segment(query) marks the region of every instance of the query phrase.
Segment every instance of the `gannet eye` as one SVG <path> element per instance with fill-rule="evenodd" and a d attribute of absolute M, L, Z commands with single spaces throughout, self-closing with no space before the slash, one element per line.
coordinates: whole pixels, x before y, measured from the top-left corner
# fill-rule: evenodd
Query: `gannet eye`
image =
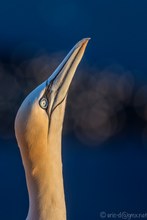
<path fill-rule="evenodd" d="M 46 98 L 42 98 L 41 100 L 40 98 L 39 104 L 42 109 L 47 109 L 48 105 L 48 100 Z"/>

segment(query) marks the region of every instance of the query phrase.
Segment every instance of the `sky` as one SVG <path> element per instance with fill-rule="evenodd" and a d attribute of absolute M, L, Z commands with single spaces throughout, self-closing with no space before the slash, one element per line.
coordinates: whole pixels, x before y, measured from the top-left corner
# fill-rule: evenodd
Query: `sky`
<path fill-rule="evenodd" d="M 1 54 L 5 53 L 9 56 L 14 54 L 17 58 L 26 54 L 32 56 L 43 49 L 49 53 L 58 51 L 67 50 L 79 40 L 85 37 L 91 37 L 92 39 L 87 56 L 88 62 L 102 68 L 113 64 L 117 64 L 121 65 L 125 68 L 139 73 L 138 74 L 144 75 L 147 69 L 146 59 L 147 43 L 146 44 L 147 32 L 146 23 L 147 17 L 146 10 L 147 4 L 145 0 L 140 1 L 134 0 L 125 1 L 127 0 L 119 1 L 115 0 L 111 1 L 106 0 L 90 1 L 56 1 L 45 1 L 22 1 L 14 0 L 13 2 L 9 1 L 3 1 L 1 5 L 0 12 L 1 29 L 0 30 L 0 42 Z"/>
<path fill-rule="evenodd" d="M 105 86 L 109 81 L 112 93 L 107 92 L 107 96 L 110 106 L 114 104 L 118 121 L 125 120 L 126 124 L 120 132 L 117 132 L 101 144 L 97 143 L 94 147 L 92 142 L 85 143 L 82 138 L 78 139 L 81 127 L 75 133 L 65 134 L 63 138 L 63 158 L 65 185 L 65 191 L 67 203 L 67 210 L 68 220 L 101 220 L 100 213 L 119 213 L 124 211 L 128 213 L 147 213 L 147 153 L 146 149 L 147 139 L 147 128 L 146 124 L 147 114 L 146 108 L 147 104 L 146 98 L 147 72 L 147 0 L 129 0 L 90 0 L 92 1 L 77 0 L 31 1 L 6 0 L 1 2 L 0 7 L 0 111 L 0 174 L 1 178 L 0 185 L 0 219 L 5 220 L 11 219 L 22 220 L 26 218 L 28 207 L 28 199 L 24 172 L 19 151 L 14 135 L 14 130 L 11 137 L 6 135 L 3 137 L 1 131 L 6 122 L 6 133 L 9 129 L 9 127 L 13 128 L 14 120 L 14 114 L 20 103 L 15 96 L 19 95 L 22 100 L 29 90 L 25 90 L 25 85 L 29 85 L 29 89 L 36 85 L 25 75 L 22 79 L 28 80 L 28 84 L 25 82 L 23 88 L 21 83 L 22 93 L 18 95 L 18 91 L 13 82 L 14 76 L 18 74 L 17 69 L 22 63 L 27 62 L 29 66 L 32 58 L 44 55 L 51 56 L 57 53 L 66 54 L 76 42 L 86 37 L 92 37 L 89 43 L 81 65 L 80 70 L 84 80 L 84 72 L 88 68 L 89 79 L 93 79 L 93 74 L 102 73 L 99 78 L 94 78 L 93 85 L 100 86 L 99 79 L 101 79 L 101 75 L 109 70 L 117 75 L 113 78 L 118 80 L 111 83 L 113 76 L 106 74 L 104 80 L 100 81 Z M 116 94 L 118 90 L 118 86 L 120 81 L 125 82 L 122 87 L 124 94 L 131 94 L 128 102 L 120 101 L 115 105 Z M 87 114 L 86 118 L 88 122 L 89 111 L 85 113 L 81 112 L 78 117 L 80 122 L 80 115 Z M 98 113 L 96 113 L 95 122 L 100 123 L 100 118 Z M 9 100 L 9 93 L 14 94 L 16 99 Z M 133 102 L 135 96 L 138 108 L 136 111 Z M 124 73 L 128 74 L 124 81 L 120 76 Z M 133 86 L 133 90 L 128 90 L 128 86 L 128 82 Z M 75 86 L 74 90 L 78 90 L 80 86 Z M 92 85 L 89 93 L 93 94 Z M 76 93 L 71 93 L 70 97 L 75 96 Z M 131 84 L 132 76 L 135 84 Z M 12 85 L 6 90 L 7 84 Z M 99 104 L 99 110 L 104 109 Z M 140 110 L 140 106 L 145 106 L 145 108 Z M 6 69 L 3 73 L 1 66 Z M 123 109 L 119 104 L 123 102 Z M 103 92 L 103 87 L 98 91 Z M 82 96 L 88 101 L 87 96 Z M 21 70 L 26 66 L 21 66 Z M 72 102 L 77 100 L 72 98 Z M 115 87 L 115 96 L 113 93 Z M 71 109 L 67 114 L 71 113 Z"/>

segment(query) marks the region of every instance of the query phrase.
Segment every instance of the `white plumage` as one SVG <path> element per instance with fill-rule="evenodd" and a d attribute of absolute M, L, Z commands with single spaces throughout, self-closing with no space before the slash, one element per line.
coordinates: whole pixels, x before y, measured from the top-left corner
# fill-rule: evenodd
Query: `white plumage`
<path fill-rule="evenodd" d="M 63 181 L 62 170 L 61 147 L 61 143 L 62 127 L 67 94 L 71 82 L 77 67 L 84 53 L 89 38 L 86 38 L 76 44 L 63 61 L 51 76 L 28 95 L 20 107 L 17 114 L 15 122 L 15 131 L 17 140 L 20 150 L 25 171 L 26 178 L 29 196 L 29 210 L 27 220 L 66 220 L 66 212 Z"/>

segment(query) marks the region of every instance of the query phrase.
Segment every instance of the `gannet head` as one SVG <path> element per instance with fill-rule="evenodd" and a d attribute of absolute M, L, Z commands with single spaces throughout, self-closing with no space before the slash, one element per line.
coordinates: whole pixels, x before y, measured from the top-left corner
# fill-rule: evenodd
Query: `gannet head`
<path fill-rule="evenodd" d="M 65 104 L 68 91 L 71 82 L 77 67 L 82 58 L 87 44 L 90 38 L 85 38 L 76 44 L 57 68 L 49 78 L 30 93 L 23 102 L 18 111 L 15 121 L 15 130 L 16 136 L 19 146 L 26 145 L 30 148 L 34 145 L 34 140 L 36 141 L 47 142 L 49 135 L 50 131 L 60 133 L 62 129 L 62 125 L 64 113 Z"/>

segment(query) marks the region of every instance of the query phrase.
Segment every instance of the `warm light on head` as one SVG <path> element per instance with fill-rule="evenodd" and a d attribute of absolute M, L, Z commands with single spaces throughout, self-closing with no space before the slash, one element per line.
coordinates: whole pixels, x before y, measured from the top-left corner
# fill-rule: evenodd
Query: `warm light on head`
<path fill-rule="evenodd" d="M 70 84 L 72 80 L 79 63 L 82 58 L 88 42 L 90 38 L 86 38 L 76 44 L 68 54 L 62 62 L 48 79 L 31 92 L 26 98 L 19 109 L 15 122 L 15 129 L 16 133 L 19 133 L 17 137 L 25 133 L 29 135 L 30 131 L 34 131 L 31 133 L 34 137 L 34 139 L 40 135 L 43 140 L 48 132 L 48 128 L 52 126 L 57 125 L 58 128 L 62 126 L 65 107 L 66 99 Z M 44 127 L 44 137 L 42 131 Z M 46 111 L 42 111 L 42 109 L 45 110 Z"/>

